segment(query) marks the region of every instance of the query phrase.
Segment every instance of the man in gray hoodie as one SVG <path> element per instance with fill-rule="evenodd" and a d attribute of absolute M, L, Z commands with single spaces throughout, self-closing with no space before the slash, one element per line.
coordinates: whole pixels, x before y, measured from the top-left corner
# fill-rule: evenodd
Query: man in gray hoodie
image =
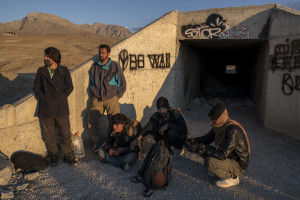
<path fill-rule="evenodd" d="M 126 81 L 122 70 L 119 64 L 115 61 L 110 58 L 109 57 L 111 49 L 108 45 L 103 44 L 99 46 L 99 61 L 94 63 L 91 67 L 89 73 L 90 80 L 89 87 L 90 93 L 92 97 L 92 104 L 88 114 L 88 128 L 94 143 L 95 153 L 97 152 L 103 140 L 100 137 L 99 120 L 106 110 L 109 123 L 109 130 L 112 130 L 111 116 L 120 113 L 119 100 L 123 95 L 126 90 Z"/>

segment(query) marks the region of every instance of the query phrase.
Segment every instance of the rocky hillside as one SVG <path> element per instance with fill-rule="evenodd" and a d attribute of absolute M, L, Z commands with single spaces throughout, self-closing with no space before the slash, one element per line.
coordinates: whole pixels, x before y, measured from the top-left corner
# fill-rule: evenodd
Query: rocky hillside
<path fill-rule="evenodd" d="M 110 37 L 115 37 L 121 39 L 130 35 L 131 33 L 127 28 L 116 25 L 108 25 L 97 23 L 91 25 L 87 24 L 79 25 L 73 23 L 67 20 L 52 14 L 38 13 L 29 13 L 26 17 L 20 20 L 6 23 L 0 23 L 0 32 L 12 32 L 17 33 L 21 35 L 65 35 L 78 35 L 99 34 L 104 35 Z"/>

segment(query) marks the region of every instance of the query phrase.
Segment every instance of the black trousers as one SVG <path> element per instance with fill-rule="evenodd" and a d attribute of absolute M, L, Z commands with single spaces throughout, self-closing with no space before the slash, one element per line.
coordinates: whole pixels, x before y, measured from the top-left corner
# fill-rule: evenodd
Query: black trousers
<path fill-rule="evenodd" d="M 58 141 L 56 131 L 56 127 L 57 127 L 59 131 L 60 137 L 61 150 L 64 155 L 64 156 L 73 154 L 72 143 L 71 138 L 70 125 L 69 116 L 64 116 L 66 117 L 52 118 L 40 118 L 41 125 L 42 125 L 44 140 L 46 144 L 48 151 L 49 156 L 59 154 L 58 143 Z"/>
<path fill-rule="evenodd" d="M 170 129 L 170 130 L 167 131 L 166 144 L 166 145 L 169 150 L 170 146 L 176 147 L 174 148 L 178 149 L 182 149 L 184 144 L 185 144 L 186 136 L 182 134 L 181 134 L 175 130 Z"/>

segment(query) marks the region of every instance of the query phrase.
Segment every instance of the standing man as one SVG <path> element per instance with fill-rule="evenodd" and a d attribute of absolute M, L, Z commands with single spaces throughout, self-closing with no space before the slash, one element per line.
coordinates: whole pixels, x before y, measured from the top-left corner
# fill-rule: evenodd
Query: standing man
<path fill-rule="evenodd" d="M 210 120 L 210 124 L 212 128 L 205 136 L 189 139 L 186 145 L 188 150 L 192 152 L 198 152 L 204 159 L 204 164 L 208 171 L 212 173 L 221 178 L 220 180 L 216 182 L 216 185 L 220 187 L 229 187 L 234 186 L 239 184 L 239 176 L 244 173 L 247 168 L 249 163 L 250 147 L 248 138 L 246 133 L 243 127 L 237 122 L 229 118 L 227 110 L 223 102 L 219 102 L 217 105 L 212 108 L 208 115 Z M 215 140 L 215 147 L 208 145 L 213 142 Z"/>
<path fill-rule="evenodd" d="M 150 134 L 154 137 L 155 141 L 157 142 L 161 140 L 164 140 L 166 146 L 170 151 L 173 155 L 175 149 L 183 150 L 184 144 L 187 138 L 187 127 L 184 119 L 180 112 L 176 109 L 169 106 L 168 100 L 164 97 L 159 97 L 156 104 L 157 110 L 150 118 L 148 123 L 142 131 L 139 139 L 146 136 Z"/>
<path fill-rule="evenodd" d="M 99 61 L 94 63 L 93 64 L 89 72 L 90 80 L 89 89 L 91 93 L 92 98 L 92 102 L 91 107 L 89 111 L 88 118 L 88 126 L 92 139 L 94 143 L 95 153 L 98 151 L 101 145 L 102 141 L 100 137 L 99 120 L 106 110 L 109 123 L 109 128 L 108 132 L 109 134 L 112 130 L 111 116 L 115 114 L 120 113 L 119 100 L 123 95 L 126 90 L 126 81 L 122 70 L 119 64 L 115 61 L 110 58 L 109 57 L 111 49 L 108 45 L 103 44 L 99 46 Z"/>
<path fill-rule="evenodd" d="M 59 159 L 59 153 L 56 132 L 56 127 L 59 129 L 60 135 L 61 150 L 64 155 L 64 162 L 72 164 L 77 162 L 74 156 L 74 153 L 71 144 L 71 137 L 69 115 L 69 109 L 67 97 L 70 95 L 73 90 L 73 86 L 71 77 L 68 68 L 60 65 L 61 59 L 61 55 L 58 49 L 54 47 L 49 47 L 44 50 L 44 60 L 45 66 L 38 69 L 34 82 L 34 92 L 39 103 L 38 113 L 43 131 L 44 140 L 46 144 L 50 158 L 50 162 L 52 166 L 57 166 Z"/>

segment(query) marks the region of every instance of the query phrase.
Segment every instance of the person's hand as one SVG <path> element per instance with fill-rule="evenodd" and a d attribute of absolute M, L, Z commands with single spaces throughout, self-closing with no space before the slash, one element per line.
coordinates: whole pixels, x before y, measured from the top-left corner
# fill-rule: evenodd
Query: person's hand
<path fill-rule="evenodd" d="M 192 143 L 188 143 L 187 141 L 186 147 L 188 150 L 189 151 L 195 153 L 193 152 L 198 152 L 200 147 L 199 144 Z"/>
<path fill-rule="evenodd" d="M 201 155 L 206 154 L 207 150 L 206 146 L 202 143 L 199 145 L 199 148 L 198 153 Z"/>
<path fill-rule="evenodd" d="M 192 144 L 195 143 L 195 139 L 193 138 L 191 138 L 187 140 L 187 144 L 188 143 Z"/>
<path fill-rule="evenodd" d="M 163 125 L 160 129 L 159 132 L 161 135 L 164 135 L 164 131 L 168 129 L 168 124 Z"/>
<path fill-rule="evenodd" d="M 112 149 L 109 150 L 109 155 L 112 156 L 114 155 L 114 150 Z"/>
<path fill-rule="evenodd" d="M 139 135 L 137 138 L 138 142 L 139 141 L 142 139 L 142 135 Z"/>
<path fill-rule="evenodd" d="M 125 149 L 126 148 L 120 147 L 115 150 L 114 151 L 114 155 L 117 156 L 121 154 L 121 153 L 125 151 Z"/>

